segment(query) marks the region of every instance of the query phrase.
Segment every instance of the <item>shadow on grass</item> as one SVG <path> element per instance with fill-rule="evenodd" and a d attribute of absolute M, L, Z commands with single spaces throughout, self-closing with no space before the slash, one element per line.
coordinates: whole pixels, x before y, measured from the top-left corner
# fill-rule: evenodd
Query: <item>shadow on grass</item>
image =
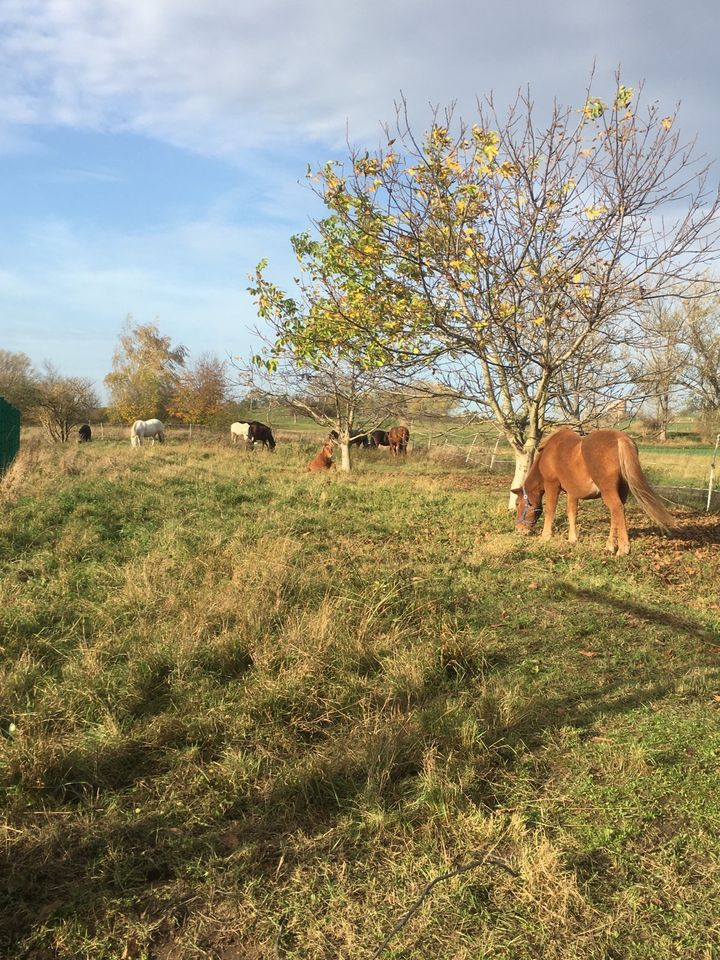
<path fill-rule="evenodd" d="M 609 608 L 613 612 L 620 615 L 629 614 L 645 623 L 665 626 L 698 640 L 720 642 L 720 638 L 711 630 L 686 617 L 681 617 L 659 608 L 651 607 L 604 592 L 576 587 L 570 584 L 564 583 L 558 587 L 557 595 L 569 597 L 584 603 L 591 603 L 597 606 Z"/>
<path fill-rule="evenodd" d="M 455 749 L 452 727 L 443 728 L 443 720 L 459 696 L 474 707 L 486 746 L 465 799 L 489 810 L 500 807 L 520 756 L 543 746 L 554 732 L 564 726 L 589 733 L 599 719 L 620 716 L 672 695 L 688 673 L 700 666 L 717 668 L 717 658 L 701 650 L 690 663 L 647 662 L 644 676 L 635 683 L 620 669 L 593 688 L 579 689 L 568 679 L 554 695 L 530 699 L 528 707 L 506 722 L 478 692 L 481 678 L 516 668 L 524 656 L 507 638 L 493 658 L 482 664 L 459 649 L 439 658 L 415 698 L 395 700 L 375 744 L 368 739 L 359 749 L 356 728 L 348 722 L 329 727 L 325 737 L 315 744 L 304 742 L 287 765 L 278 760 L 272 777 L 228 791 L 213 812 L 211 794 L 189 821 L 189 810 L 157 803 L 157 790 L 149 786 L 172 769 L 173 749 L 195 748 L 197 773 L 223 754 L 225 734 L 209 729 L 184 736 L 182 718 L 174 718 L 175 735 L 165 732 L 152 744 L 100 746 L 90 768 L 86 757 L 57 768 L 50 779 L 62 780 L 70 787 L 64 795 L 50 790 L 35 799 L 42 807 L 42 796 L 64 805 L 59 812 L 64 827 L 41 832 L 30 816 L 25 836 L 0 850 L 0 874 L 5 878 L 0 893 L 0 949 L 17 958 L 41 956 L 21 947 L 44 925 L 51 927 L 67 916 L 79 918 L 89 929 L 102 928 L 108 911 L 160 916 L 176 908 L 180 890 L 192 891 L 193 878 L 210 863 L 241 876 L 238 883 L 256 879 L 276 882 L 281 861 L 285 875 L 307 858 L 307 849 L 293 843 L 294 836 L 319 836 L 356 812 L 371 792 L 375 803 L 401 810 L 423 769 L 425 751 L 436 747 L 444 754 Z M 663 625 L 692 640 L 707 641 L 708 631 L 690 619 L 603 592 L 562 584 L 555 589 L 576 602 L 593 605 L 610 616 L 630 614 L 646 623 Z M 134 704 L 134 714 L 157 721 L 158 687 L 163 702 L 165 676 L 160 664 L 142 688 L 146 699 Z M 97 796 L 117 790 L 118 803 L 90 816 L 89 785 Z M 147 815 L 132 790 L 143 782 L 148 791 Z M 362 857 L 366 852 L 360 841 L 343 855 Z M 134 820 L 128 808 L 136 802 L 140 805 Z M 70 784 L 83 784 L 80 793 Z"/>

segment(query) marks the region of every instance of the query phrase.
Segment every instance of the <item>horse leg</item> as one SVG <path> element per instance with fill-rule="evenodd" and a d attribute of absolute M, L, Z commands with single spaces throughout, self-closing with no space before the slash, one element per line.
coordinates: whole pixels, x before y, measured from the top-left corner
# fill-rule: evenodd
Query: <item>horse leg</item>
<path fill-rule="evenodd" d="M 625 555 L 629 554 L 629 543 L 625 513 L 623 501 L 617 491 L 602 493 L 602 498 L 611 515 L 611 523 L 609 537 L 605 548 L 611 553 L 615 553 L 615 541 L 617 537 L 617 555 Z"/>
<path fill-rule="evenodd" d="M 541 539 L 548 540 L 552 537 L 552 527 L 555 513 L 560 492 L 560 488 L 559 484 L 552 484 L 545 487 L 546 504 L 546 508 L 544 524 Z"/>
<path fill-rule="evenodd" d="M 569 528 L 568 541 L 573 544 L 577 542 L 578 538 L 577 533 L 576 524 L 578 504 L 578 498 L 567 495 L 567 511 Z"/>

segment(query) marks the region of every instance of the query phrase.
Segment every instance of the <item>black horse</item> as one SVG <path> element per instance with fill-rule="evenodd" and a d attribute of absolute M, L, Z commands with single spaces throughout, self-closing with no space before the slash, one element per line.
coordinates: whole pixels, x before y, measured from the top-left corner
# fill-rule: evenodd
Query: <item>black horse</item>
<path fill-rule="evenodd" d="M 369 447 L 370 443 L 367 432 L 353 431 L 350 435 L 349 446 L 360 446 L 364 448 Z M 331 430 L 329 436 L 329 438 L 335 441 L 339 441 L 339 435 L 337 430 Z"/>
<path fill-rule="evenodd" d="M 91 428 L 89 424 L 84 424 L 79 427 L 78 432 L 79 437 L 78 440 L 79 443 L 90 442 L 92 439 L 92 433 Z"/>
<path fill-rule="evenodd" d="M 381 446 L 390 446 L 390 443 L 387 431 L 377 429 L 370 434 L 370 445 L 374 448 Z"/>
<path fill-rule="evenodd" d="M 269 447 L 272 452 L 275 448 L 276 444 L 270 427 L 257 421 L 250 421 L 248 425 L 247 442 L 249 446 L 254 447 L 255 443 L 260 443 L 265 447 Z"/>

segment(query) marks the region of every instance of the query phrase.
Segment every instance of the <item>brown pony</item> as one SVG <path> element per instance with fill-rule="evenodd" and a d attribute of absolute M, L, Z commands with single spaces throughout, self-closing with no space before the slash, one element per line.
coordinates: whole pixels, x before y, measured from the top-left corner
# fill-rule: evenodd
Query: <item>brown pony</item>
<path fill-rule="evenodd" d="M 307 471 L 317 472 L 333 468 L 332 458 L 333 450 L 333 441 L 328 439 L 313 460 L 310 461 L 307 467 Z"/>
<path fill-rule="evenodd" d="M 391 452 L 396 456 L 407 453 L 407 448 L 409 440 L 409 429 L 405 426 L 395 426 L 389 430 L 387 435 Z"/>
<path fill-rule="evenodd" d="M 645 513 L 660 526 L 667 529 L 676 526 L 675 518 L 664 508 L 651 488 L 641 469 L 636 444 L 628 435 L 620 431 L 605 429 L 594 431 L 583 437 L 567 427 L 556 432 L 542 445 L 522 487 L 512 490 L 519 497 L 515 525 L 518 532 L 528 534 L 542 511 L 543 494 L 547 496 L 547 509 L 541 538 L 551 538 L 553 521 L 560 491 L 566 491 L 570 543 L 577 542 L 576 520 L 578 499 L 602 499 L 612 515 L 607 549 L 614 553 L 616 538 L 618 556 L 630 553 L 624 505 L 630 491 Z"/>

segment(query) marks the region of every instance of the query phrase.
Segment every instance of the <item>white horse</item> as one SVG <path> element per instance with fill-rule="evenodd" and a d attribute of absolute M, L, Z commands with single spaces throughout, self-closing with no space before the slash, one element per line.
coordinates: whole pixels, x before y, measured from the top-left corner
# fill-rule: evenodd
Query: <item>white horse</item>
<path fill-rule="evenodd" d="M 249 423 L 245 422 L 235 422 L 230 425 L 232 443 L 237 443 L 239 439 L 246 441 L 248 437 Z"/>
<path fill-rule="evenodd" d="M 153 445 L 156 438 L 161 442 L 165 441 L 165 428 L 163 423 L 158 419 L 151 419 L 146 421 L 140 420 L 135 421 L 131 427 L 130 438 L 132 447 L 141 445 L 144 439 L 152 439 Z"/>

